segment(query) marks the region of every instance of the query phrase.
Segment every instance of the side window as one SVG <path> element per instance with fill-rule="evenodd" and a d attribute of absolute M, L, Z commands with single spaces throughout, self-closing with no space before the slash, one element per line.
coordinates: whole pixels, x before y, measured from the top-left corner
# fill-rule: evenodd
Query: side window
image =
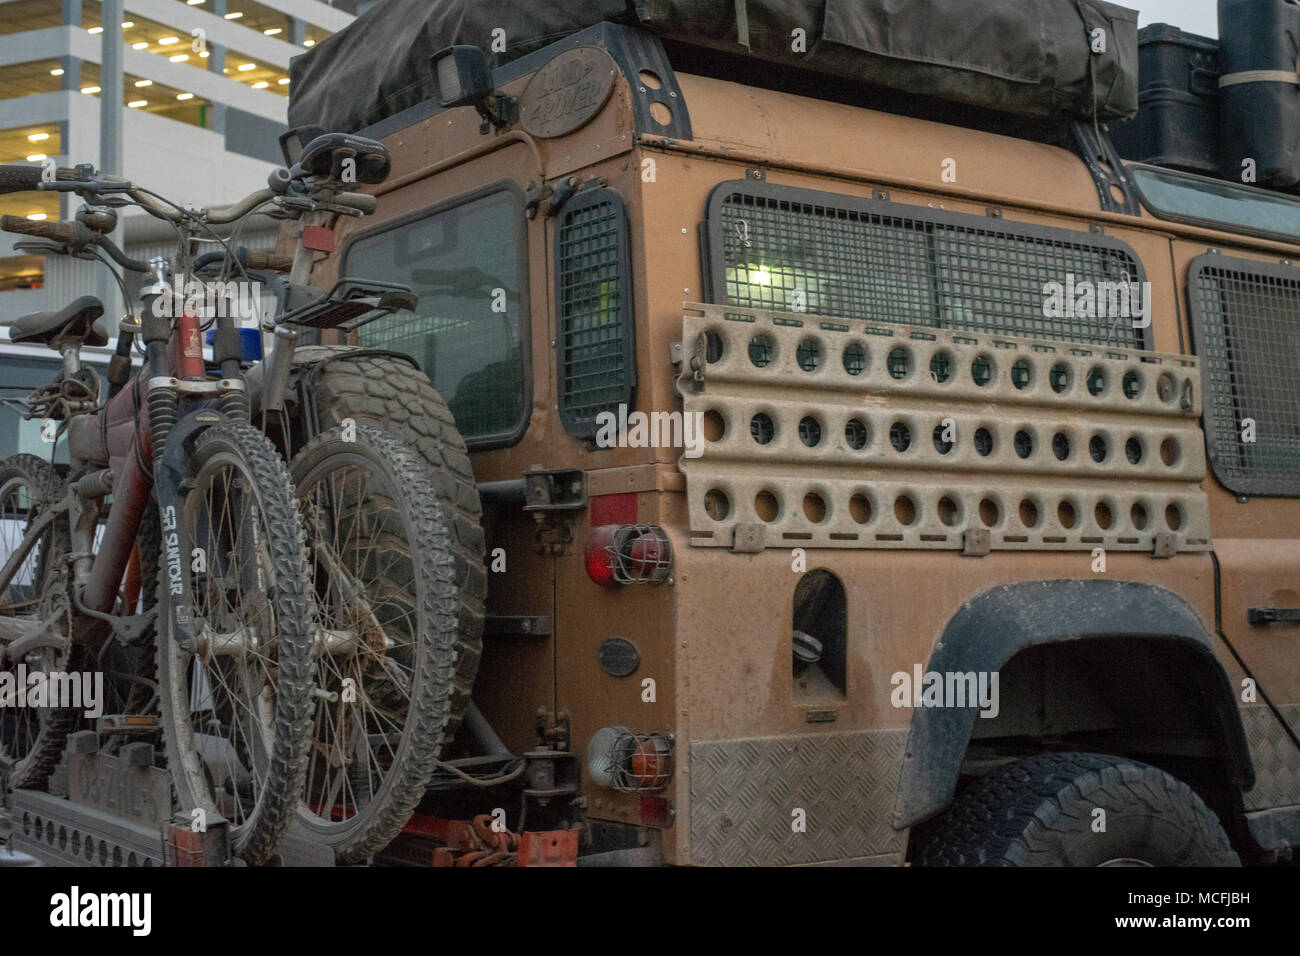
<path fill-rule="evenodd" d="M 1300 275 L 1295 268 L 1240 259 L 1211 253 L 1196 258 L 1190 266 L 1188 289 L 1196 352 L 1201 359 L 1205 400 L 1204 422 L 1210 461 L 1217 479 L 1228 489 L 1239 494 L 1300 496 L 1300 393 L 1295 385 L 1300 379 Z"/>
<path fill-rule="evenodd" d="M 522 204 L 517 190 L 503 185 L 355 240 L 348 249 L 341 274 L 407 283 L 420 298 L 416 310 L 373 322 L 360 328 L 361 346 L 403 352 L 416 360 L 449 405 L 461 433 L 469 445 L 482 447 L 516 442 L 526 426 L 530 392 L 527 346 L 528 315 L 526 241 Z"/>
<path fill-rule="evenodd" d="M 630 403 L 635 380 L 635 369 L 628 224 L 624 203 L 618 193 L 608 187 L 585 190 L 563 207 L 556 224 L 557 372 L 560 417 L 567 432 L 583 437 L 596 433 L 596 416 L 602 411 L 616 411 L 620 403 Z"/>

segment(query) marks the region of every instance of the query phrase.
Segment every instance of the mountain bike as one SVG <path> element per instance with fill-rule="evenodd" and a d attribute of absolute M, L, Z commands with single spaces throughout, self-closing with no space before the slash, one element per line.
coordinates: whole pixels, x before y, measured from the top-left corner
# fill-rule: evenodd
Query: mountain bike
<path fill-rule="evenodd" d="M 199 316 L 171 306 L 170 266 L 161 259 L 144 262 L 127 257 L 108 237 L 117 223 L 114 209 L 132 203 L 183 228 L 234 221 L 266 198 L 263 190 L 225 209 L 183 209 L 125 181 L 100 179 L 85 165 L 71 178 L 39 183 L 40 169 L 6 167 L 0 175 L 0 189 L 45 187 L 91 198 L 72 222 L 39 222 L 4 216 L 0 228 L 39 240 L 23 250 L 101 259 L 146 275 L 138 320 L 122 323 L 104 402 L 98 374 L 79 360 L 82 345 L 106 345 L 102 303 L 85 295 L 62 309 L 25 316 L 12 323 L 10 341 L 47 345 L 63 357 L 59 377 L 23 402 L 23 413 L 66 439 L 71 466 L 65 479 L 35 456 L 19 455 L 0 463 L 0 509 L 15 538 L 0 569 L 0 647 L 5 667 L 61 672 L 83 666 L 106 638 L 134 642 L 153 623 L 154 611 L 134 613 L 122 590 L 135 543 L 155 502 L 161 539 L 158 576 L 157 683 L 169 766 L 181 814 L 228 819 L 233 851 L 250 863 L 266 862 L 291 819 L 305 778 L 312 684 L 312 606 L 305 540 L 286 466 L 272 443 L 251 424 L 233 317 L 215 321 L 217 375 L 207 375 L 199 343 Z M 47 780 L 76 716 L 64 707 L 48 707 L 15 722 L 0 745 L 8 787 L 41 786 Z M 144 369 L 132 377 L 130 354 L 137 333 L 143 343 Z"/>
<path fill-rule="evenodd" d="M 254 252 L 224 241 L 222 250 L 195 255 L 192 241 L 213 218 L 180 215 L 181 244 L 173 266 L 176 289 L 219 289 L 239 280 L 271 291 L 277 306 L 262 327 L 274 343 L 266 361 L 245 370 L 246 390 L 232 390 L 220 398 L 274 439 L 290 466 L 307 543 L 314 683 L 307 774 L 298 816 L 307 838 L 329 846 L 341 862 L 363 860 L 395 838 L 422 795 L 443 748 L 468 707 L 470 687 L 477 668 L 482 628 L 482 538 L 468 461 L 446 406 L 406 357 L 355 349 L 331 348 L 325 361 L 295 355 L 299 329 L 353 328 L 416 304 L 409 289 L 389 283 L 343 278 L 326 292 L 309 286 L 312 252 L 300 237 L 294 257 Z M 267 188 L 220 215 L 238 229 L 245 218 L 264 213 L 319 229 L 340 215 L 363 215 L 375 209 L 375 198 L 345 190 L 349 182 L 378 183 L 388 172 L 387 153 L 374 141 L 316 131 L 289 164 L 271 175 Z M 178 695 L 181 662 L 160 634 L 159 672 L 168 752 L 180 806 L 211 804 L 201 776 L 229 779 L 237 791 L 249 773 L 237 749 L 208 741 L 191 760 L 182 715 L 186 706 L 202 711 L 203 697 Z M 367 371 L 377 368 L 388 392 L 409 391 L 396 429 L 384 404 L 366 400 Z M 227 381 L 245 358 L 218 324 L 213 357 Z M 329 387 L 360 377 L 363 386 L 339 402 Z M 415 442 L 403 423 L 420 411 L 427 412 Z M 190 342 L 202 328 L 182 313 L 177 323 Z M 51 251 L 79 254 L 85 242 Z M 431 448 L 439 468 L 430 468 Z"/>

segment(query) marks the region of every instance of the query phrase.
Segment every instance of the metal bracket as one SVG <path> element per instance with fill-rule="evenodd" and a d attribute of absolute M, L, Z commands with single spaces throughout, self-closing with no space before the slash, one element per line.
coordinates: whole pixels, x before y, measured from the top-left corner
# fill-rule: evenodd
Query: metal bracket
<path fill-rule="evenodd" d="M 708 342 L 707 335 L 701 333 L 697 337 L 692 349 L 690 360 L 691 378 L 691 390 L 698 393 L 704 390 L 704 370 L 707 365 Z"/>
<path fill-rule="evenodd" d="M 1177 534 L 1168 532 L 1156 532 L 1154 540 L 1153 557 L 1160 558 L 1168 558 L 1174 556 L 1179 550 L 1181 536 Z"/>
<path fill-rule="evenodd" d="M 552 632 L 552 619 L 545 615 L 488 615 L 485 621 L 484 636 L 549 636 Z"/>
<path fill-rule="evenodd" d="M 537 524 L 536 532 L 539 551 L 560 554 L 574 539 L 572 519 L 576 512 L 585 509 L 587 502 L 586 475 L 581 469 L 544 469 L 539 466 L 534 466 L 524 473 L 524 511 L 531 513 Z"/>
<path fill-rule="evenodd" d="M 742 523 L 735 526 L 732 548 L 733 553 L 761 553 L 765 548 L 765 529 L 763 525 Z"/>
<path fill-rule="evenodd" d="M 525 487 L 525 512 L 575 511 L 587 507 L 586 473 L 579 469 L 545 469 L 535 466 L 524 473 Z"/>
<path fill-rule="evenodd" d="M 972 528 L 965 531 L 963 537 L 963 549 L 961 553 L 966 556 L 986 556 L 991 550 L 991 540 L 989 530 L 984 528 Z"/>
<path fill-rule="evenodd" d="M 1102 211 L 1139 216 L 1141 212 L 1136 191 L 1125 172 L 1123 162 L 1105 129 L 1097 130 L 1089 124 L 1076 120 L 1071 123 L 1074 150 L 1083 160 L 1096 185 Z M 1121 192 L 1122 200 L 1115 198 L 1114 190 Z"/>
<path fill-rule="evenodd" d="M 576 754 L 550 750 L 538 750 L 523 754 L 526 763 L 524 774 L 525 785 L 524 796 L 536 799 L 543 805 L 553 798 L 576 795 L 580 790 L 581 773 Z"/>

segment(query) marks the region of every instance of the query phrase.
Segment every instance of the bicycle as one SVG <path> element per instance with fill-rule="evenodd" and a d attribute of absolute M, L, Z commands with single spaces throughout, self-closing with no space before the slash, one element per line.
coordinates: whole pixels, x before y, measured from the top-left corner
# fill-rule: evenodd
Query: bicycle
<path fill-rule="evenodd" d="M 245 376 L 250 389 L 223 397 L 249 409 L 289 458 L 308 543 L 315 679 L 308 776 L 298 817 L 308 838 L 330 846 L 341 863 L 365 859 L 396 836 L 423 794 L 441 752 L 467 706 L 481 641 L 481 539 L 476 510 L 466 515 L 463 491 L 429 472 L 426 448 L 409 449 L 372 407 L 330 429 L 327 414 L 338 420 L 338 407 L 318 411 L 312 386 L 324 363 L 294 361 L 299 328 L 349 328 L 416 303 L 407 287 L 345 278 L 324 294 L 308 286 L 312 254 L 300 239 L 293 259 L 232 247 L 191 258 L 186 238 L 207 225 L 192 215 L 181 217 L 182 240 L 175 270 L 184 289 L 195 279 L 206 288 L 240 275 L 271 288 L 278 302 L 276 316 L 262 328 L 274 334 L 272 353 Z M 233 222 L 268 210 L 278 217 L 318 224 L 335 215 L 363 215 L 375 210 L 374 198 L 343 190 L 347 163 L 367 184 L 381 181 L 389 169 L 386 151 L 372 140 L 312 131 L 296 161 L 271 175 L 267 188 L 227 212 Z M 173 692 L 163 708 L 168 752 L 182 751 L 174 782 L 182 805 L 205 803 L 195 769 L 212 774 L 212 764 L 242 766 L 228 759 L 187 760 L 176 717 L 186 703 Z M 451 421 L 442 401 L 418 372 L 409 376 L 422 406 Z M 333 350 L 329 362 L 345 358 L 377 362 L 408 361 L 385 353 Z M 214 333 L 214 354 L 228 376 L 231 348 L 219 353 L 222 327 Z M 159 672 L 175 688 L 175 661 Z M 285 407 L 296 400 L 298 432 Z M 170 647 L 160 636 L 160 664 Z M 196 333 L 181 317 L 184 336 Z"/>
<path fill-rule="evenodd" d="M 11 327 L 12 342 L 44 344 L 59 351 L 64 363 L 57 381 L 36 391 L 23 403 L 25 416 L 56 423 L 67 440 L 72 472 L 62 480 L 42 461 L 23 454 L 0 464 L 0 504 L 23 532 L 0 569 L 3 658 L 7 667 L 31 663 L 51 671 L 79 667 L 107 637 L 133 642 L 154 623 L 154 611 L 131 614 L 120 594 L 133 547 L 152 499 L 157 502 L 163 544 L 158 576 L 157 678 L 169 768 L 182 812 L 230 820 L 232 850 L 249 863 L 266 862 L 289 823 L 304 781 L 311 700 L 312 611 L 305 541 L 288 472 L 276 449 L 248 420 L 248 405 L 233 318 L 217 318 L 215 335 L 220 378 L 208 378 L 197 350 L 198 316 L 156 307 L 170 292 L 167 263 L 132 260 L 107 237 L 117 223 L 113 208 L 132 203 L 180 226 L 200 217 L 206 226 L 236 220 L 264 199 L 263 190 L 225 209 L 182 210 L 124 181 L 98 179 L 83 165 L 70 177 L 39 183 L 40 169 L 8 166 L 0 175 L 0 188 L 46 188 L 93 197 L 103 205 L 81 207 L 75 222 L 36 222 L 3 216 L 0 228 L 53 243 L 40 251 L 109 259 L 125 269 L 147 273 L 139 320 L 124 322 L 107 376 L 110 398 L 101 404 L 99 376 L 78 359 L 82 343 L 106 344 L 100 302 L 84 296 L 61 310 L 24 316 Z M 47 780 L 73 721 L 67 708 L 44 709 L 3 743 L 9 786 L 40 786 Z M 131 380 L 130 353 L 137 331 L 144 343 L 145 371 Z M 32 582 L 40 580 L 44 596 L 33 606 Z M 50 608 L 52 594 L 66 607 Z"/>

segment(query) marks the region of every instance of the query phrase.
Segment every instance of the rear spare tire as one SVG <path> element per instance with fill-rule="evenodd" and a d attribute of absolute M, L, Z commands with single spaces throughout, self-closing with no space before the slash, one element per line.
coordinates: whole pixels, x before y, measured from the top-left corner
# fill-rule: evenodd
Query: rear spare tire
<path fill-rule="evenodd" d="M 296 363 L 309 365 L 304 382 L 315 404 L 318 432 L 348 419 L 373 421 L 401 440 L 428 464 L 452 551 L 454 581 L 459 597 L 456 663 L 445 741 L 449 742 L 464 717 L 481 656 L 487 582 L 484 558 L 485 542 L 481 521 L 482 509 L 466 447 L 448 407 L 426 375 L 405 358 L 395 354 L 334 346 L 317 346 L 298 349 Z"/>

